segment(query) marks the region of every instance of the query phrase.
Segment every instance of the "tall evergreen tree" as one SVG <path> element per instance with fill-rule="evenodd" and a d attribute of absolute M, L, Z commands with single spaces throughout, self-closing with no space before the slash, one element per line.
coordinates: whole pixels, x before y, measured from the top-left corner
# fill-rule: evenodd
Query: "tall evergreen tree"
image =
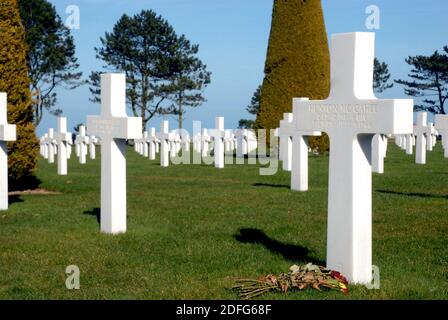
<path fill-rule="evenodd" d="M 211 75 L 206 66 L 197 56 L 199 49 L 199 45 L 192 45 L 183 34 L 177 40 L 177 45 L 172 56 L 169 60 L 169 67 L 171 75 L 168 79 L 169 85 L 168 89 L 169 93 L 168 97 L 174 103 L 168 111 L 170 113 L 178 116 L 178 128 L 182 129 L 184 117 L 186 111 L 185 107 L 197 107 L 204 103 L 205 99 L 203 95 L 204 88 L 210 83 Z"/>
<path fill-rule="evenodd" d="M 34 110 L 34 119 L 36 127 L 41 121 L 44 110 L 55 115 L 60 115 L 63 111 L 56 107 L 57 98 L 56 89 L 59 87 L 64 87 L 68 89 L 73 89 L 84 83 L 81 80 L 82 72 L 76 72 L 79 66 L 75 54 L 75 45 L 69 29 L 64 25 L 54 6 L 46 0 L 19 0 L 20 16 L 26 32 L 26 41 L 28 46 L 27 55 L 27 63 L 31 86 L 32 102 Z"/>
<path fill-rule="evenodd" d="M 96 49 L 98 58 L 105 63 L 103 70 L 126 73 L 127 87 L 127 103 L 135 116 L 142 117 L 144 130 L 148 121 L 158 114 L 177 114 L 180 126 L 187 106 L 196 107 L 204 101 L 202 91 L 210 81 L 210 75 L 205 66 L 196 56 L 198 49 L 198 45 L 192 45 L 183 35 L 179 37 L 171 25 L 164 19 L 151 10 L 145 10 L 134 16 L 123 15 L 115 25 L 112 32 L 107 32 L 101 40 L 102 47 Z M 93 96 L 91 101 L 99 102 L 100 86 L 100 72 L 93 72 L 90 76 L 90 90 Z"/>
<path fill-rule="evenodd" d="M 260 108 L 260 107 L 260 106 L 261 84 L 256 90 L 253 95 L 250 103 L 246 108 L 246 110 L 249 114 L 257 116 L 259 112 Z M 243 129 L 254 129 L 255 125 L 255 121 L 254 120 L 246 119 L 240 119 L 239 121 L 238 128 Z"/>
<path fill-rule="evenodd" d="M 9 174 L 11 179 L 11 187 L 16 187 L 27 178 L 31 175 L 36 166 L 38 150 L 38 143 L 33 122 L 33 110 L 30 97 L 30 81 L 28 74 L 26 60 L 26 49 L 24 28 L 21 22 L 17 0 L 2 0 L 0 3 L 0 92 L 6 92 L 8 96 L 8 122 L 17 126 L 17 141 L 10 143 L 8 147 Z"/>
<path fill-rule="evenodd" d="M 273 129 L 279 127 L 279 122 L 283 117 L 283 113 L 292 111 L 292 98 L 297 97 L 308 97 L 312 99 L 324 99 L 328 97 L 330 86 L 330 60 L 324 19 L 320 0 L 274 0 L 272 22 L 265 68 L 265 76 L 261 90 L 260 109 L 256 122 L 256 128 Z M 311 144 L 322 150 L 328 149 L 328 137 L 311 139 Z M 316 141 L 323 143 L 316 145 Z"/>
<path fill-rule="evenodd" d="M 374 60 L 374 71 L 373 88 L 375 92 L 379 93 L 383 92 L 388 89 L 393 87 L 393 83 L 390 83 L 389 80 L 391 75 L 390 75 L 387 63 L 383 62 L 380 62 L 376 57 Z"/>
<path fill-rule="evenodd" d="M 420 104 L 414 104 L 415 111 L 427 111 L 436 114 L 448 114 L 448 109 L 445 104 L 448 98 L 448 46 L 444 46 L 442 54 L 437 51 L 430 56 L 426 56 L 420 55 L 412 57 L 408 57 L 405 61 L 413 68 L 408 76 L 413 80 L 395 80 L 395 82 L 404 86 L 405 93 L 410 96 L 423 98 Z"/>

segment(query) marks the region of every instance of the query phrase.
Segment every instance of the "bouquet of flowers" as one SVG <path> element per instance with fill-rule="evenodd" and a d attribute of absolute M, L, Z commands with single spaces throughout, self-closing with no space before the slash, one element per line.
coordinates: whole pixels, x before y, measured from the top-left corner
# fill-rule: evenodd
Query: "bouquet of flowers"
<path fill-rule="evenodd" d="M 322 292 L 323 288 L 339 290 L 345 294 L 348 294 L 348 280 L 338 272 L 327 269 L 321 266 L 314 265 L 310 263 L 303 266 L 292 265 L 288 273 L 283 273 L 278 276 L 271 275 L 263 276 L 257 279 L 237 279 L 235 284 L 232 289 L 238 290 L 241 298 L 246 299 L 250 299 L 262 294 L 272 291 L 277 291 L 285 293 L 292 289 L 296 289 L 303 290 L 308 288 L 312 288 Z"/>

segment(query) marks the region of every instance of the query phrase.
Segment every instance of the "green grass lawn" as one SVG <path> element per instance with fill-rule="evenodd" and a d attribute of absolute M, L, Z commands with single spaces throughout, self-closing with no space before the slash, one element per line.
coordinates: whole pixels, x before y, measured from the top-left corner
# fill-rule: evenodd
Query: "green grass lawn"
<path fill-rule="evenodd" d="M 289 191 L 289 173 L 280 171 L 274 176 L 260 176 L 256 165 L 232 165 L 220 170 L 204 165 L 184 165 L 161 168 L 156 161 L 149 161 L 129 149 L 127 157 L 128 195 L 128 233 L 116 236 L 100 234 L 97 217 L 100 200 L 100 160 L 89 160 L 86 165 L 79 165 L 74 155 L 69 163 L 69 176 L 57 176 L 56 165 L 40 160 L 37 174 L 43 188 L 62 193 L 58 195 L 29 195 L 14 198 L 9 210 L 0 213 L 0 299 L 238 299 L 237 293 L 229 289 L 232 277 L 249 277 L 286 272 L 292 264 L 312 262 L 324 264 L 326 248 L 328 156 L 310 157 L 310 191 L 305 193 Z M 315 292 L 310 290 L 285 294 L 267 294 L 261 299 L 448 299 L 448 159 L 444 159 L 439 141 L 435 151 L 427 154 L 427 165 L 414 165 L 414 156 L 407 156 L 390 141 L 384 175 L 373 175 L 373 263 L 380 268 L 381 290 L 368 290 L 362 286 L 352 286 L 348 297 L 336 291 Z M 65 267 L 72 264 L 79 266 L 81 273 L 81 290 L 67 290 L 65 286 Z"/>

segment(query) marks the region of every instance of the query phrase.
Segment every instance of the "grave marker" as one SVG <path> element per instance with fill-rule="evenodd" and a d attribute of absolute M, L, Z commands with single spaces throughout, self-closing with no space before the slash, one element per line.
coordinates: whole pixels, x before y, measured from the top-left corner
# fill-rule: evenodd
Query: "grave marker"
<path fill-rule="evenodd" d="M 296 126 L 293 123 L 293 113 L 284 113 L 283 120 L 280 120 L 280 126 L 278 129 L 278 134 L 280 141 L 280 159 L 284 162 L 282 167 L 284 171 L 292 171 L 292 137 L 296 130 Z"/>
<path fill-rule="evenodd" d="M 431 143 L 431 134 L 427 135 L 428 129 L 431 130 L 427 123 L 427 112 L 418 112 L 417 114 L 416 125 L 414 125 L 414 134 L 416 137 L 416 155 L 415 162 L 418 164 L 426 164 L 426 153 L 427 143 L 426 139 L 428 139 Z"/>
<path fill-rule="evenodd" d="M 68 141 L 71 140 L 71 133 L 67 132 L 67 117 L 58 117 L 58 124 L 57 126 L 58 130 L 55 136 L 55 141 L 57 141 L 58 147 L 58 175 L 67 175 L 68 144 Z"/>
<path fill-rule="evenodd" d="M 295 131 L 292 136 L 292 155 L 291 162 L 291 190 L 300 191 L 308 191 L 308 171 L 309 137 L 314 136 L 320 136 L 321 132 L 316 131 L 312 132 L 306 132 L 300 131 L 296 129 L 296 124 L 293 120 L 292 126 L 293 124 Z M 303 98 L 302 101 L 307 101 L 307 98 Z"/>
<path fill-rule="evenodd" d="M 91 161 L 96 159 L 96 146 L 99 142 L 99 139 L 93 135 L 89 137 L 89 153 Z"/>
<path fill-rule="evenodd" d="M 297 114 L 297 128 L 302 131 L 320 131 L 328 133 L 331 145 L 329 171 L 327 257 L 327 268 L 339 271 L 353 283 L 369 283 L 372 278 L 372 187 L 371 148 L 373 136 L 378 133 L 403 134 L 412 133 L 413 117 L 413 101 L 406 99 L 382 100 L 374 98 L 373 88 L 374 33 L 349 33 L 332 35 L 331 62 L 331 91 L 327 100 L 306 101 L 294 99 L 294 114 Z"/>
<path fill-rule="evenodd" d="M 149 131 L 147 140 L 149 147 L 149 160 L 155 160 L 156 156 L 156 149 L 157 139 L 156 135 L 155 128 L 150 128 Z"/>
<path fill-rule="evenodd" d="M 210 130 L 210 136 L 213 137 L 214 143 L 214 160 L 215 168 L 224 168 L 224 143 L 225 131 L 224 126 L 224 117 L 216 117 L 215 122 L 215 129 Z"/>
<path fill-rule="evenodd" d="M 47 147 L 48 157 L 48 163 L 54 163 L 54 157 L 56 153 L 55 147 L 56 143 L 56 142 L 54 139 L 54 130 L 53 128 L 49 128 L 46 136 L 44 142 L 45 143 Z"/>
<path fill-rule="evenodd" d="M 168 167 L 169 165 L 169 144 L 172 139 L 173 141 L 173 135 L 169 131 L 169 123 L 167 120 L 163 120 L 161 124 L 161 131 L 159 135 L 160 143 L 160 165 L 163 167 Z"/>
<path fill-rule="evenodd" d="M 384 158 L 386 157 L 386 153 L 388 140 L 387 136 L 386 136 L 382 134 L 377 134 L 373 137 L 372 144 L 372 172 L 383 174 L 384 172 Z"/>
<path fill-rule="evenodd" d="M 126 232 L 127 226 L 127 211 L 126 204 L 127 200 L 126 189 L 126 139 L 138 139 L 142 137 L 142 119 L 138 117 L 128 117 L 126 113 L 126 79 L 124 74 L 101 74 L 101 114 L 98 116 L 88 116 L 87 123 L 89 134 L 97 136 L 101 138 L 101 232 L 114 234 Z"/>
<path fill-rule="evenodd" d="M 79 162 L 80 164 L 84 164 L 86 163 L 86 159 L 89 141 L 89 137 L 86 134 L 86 127 L 82 125 L 80 126 L 79 127 L 79 133 L 76 137 L 75 143 L 77 146 L 77 154 L 79 158 Z"/>

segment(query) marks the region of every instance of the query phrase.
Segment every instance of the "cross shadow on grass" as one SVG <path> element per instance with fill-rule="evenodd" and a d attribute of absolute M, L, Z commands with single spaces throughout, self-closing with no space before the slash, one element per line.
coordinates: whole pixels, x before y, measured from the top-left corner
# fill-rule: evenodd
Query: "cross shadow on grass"
<path fill-rule="evenodd" d="M 281 185 L 276 184 L 260 183 L 255 183 L 251 185 L 254 186 L 259 187 L 263 187 L 280 188 L 285 188 L 290 189 L 290 187 L 289 185 L 285 185 L 279 184 Z"/>
<path fill-rule="evenodd" d="M 444 199 L 448 199 L 448 195 L 427 194 L 423 193 L 413 193 L 401 192 L 386 190 L 377 190 L 375 191 L 381 193 L 397 195 L 414 197 L 427 198 L 433 198 Z"/>
<path fill-rule="evenodd" d="M 99 224 L 101 223 L 101 219 L 100 208 L 94 208 L 91 210 L 87 210 L 83 212 L 83 214 L 88 215 L 95 216 L 98 223 Z"/>
<path fill-rule="evenodd" d="M 21 203 L 25 201 L 18 195 L 12 195 L 8 197 L 9 203 L 10 205 L 16 203 Z"/>
<path fill-rule="evenodd" d="M 305 247 L 298 245 L 286 244 L 278 241 L 269 237 L 262 231 L 258 229 L 248 228 L 243 228 L 239 230 L 239 234 L 234 235 L 234 237 L 238 242 L 242 243 L 246 243 L 259 244 L 274 253 L 282 255 L 284 259 L 288 260 L 292 262 L 298 262 L 311 263 L 319 265 L 325 265 L 325 262 L 311 257 L 309 255 L 311 250 Z"/>

